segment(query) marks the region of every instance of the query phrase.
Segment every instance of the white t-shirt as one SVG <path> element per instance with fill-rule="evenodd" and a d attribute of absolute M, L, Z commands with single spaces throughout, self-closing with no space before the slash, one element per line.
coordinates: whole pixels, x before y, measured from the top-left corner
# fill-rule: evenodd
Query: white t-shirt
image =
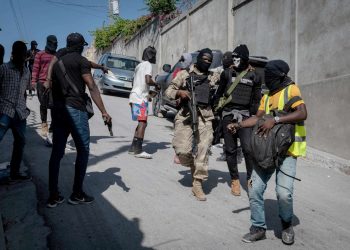
<path fill-rule="evenodd" d="M 129 102 L 131 103 L 142 104 L 142 102 L 147 102 L 147 97 L 149 93 L 149 88 L 150 86 L 146 84 L 145 77 L 147 75 L 152 76 L 152 66 L 150 62 L 146 61 L 143 61 L 136 67 L 134 75 L 133 87 L 130 94 L 129 98 Z"/>

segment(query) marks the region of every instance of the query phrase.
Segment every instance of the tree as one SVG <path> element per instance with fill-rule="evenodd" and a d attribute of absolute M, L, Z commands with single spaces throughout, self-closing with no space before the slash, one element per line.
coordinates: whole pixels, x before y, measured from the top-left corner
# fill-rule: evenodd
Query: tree
<path fill-rule="evenodd" d="M 150 12 L 155 15 L 168 14 L 176 10 L 176 4 L 180 1 L 178 0 L 145 0 L 145 4 L 147 5 Z"/>

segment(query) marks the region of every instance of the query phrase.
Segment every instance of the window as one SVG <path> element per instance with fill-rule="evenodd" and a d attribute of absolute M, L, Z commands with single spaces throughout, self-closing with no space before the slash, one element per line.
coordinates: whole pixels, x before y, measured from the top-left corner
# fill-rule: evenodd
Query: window
<path fill-rule="evenodd" d="M 106 66 L 109 68 L 114 68 L 126 70 L 130 71 L 134 71 L 139 62 L 134 60 L 124 58 L 112 57 L 108 57 L 107 60 Z"/>

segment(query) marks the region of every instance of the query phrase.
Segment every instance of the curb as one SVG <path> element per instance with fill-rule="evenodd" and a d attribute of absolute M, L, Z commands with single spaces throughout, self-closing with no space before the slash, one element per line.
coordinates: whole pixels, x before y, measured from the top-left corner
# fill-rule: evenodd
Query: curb
<path fill-rule="evenodd" d="M 330 169 L 334 169 L 343 173 L 347 175 L 350 175 L 350 161 L 340 157 L 321 151 L 311 147 L 307 147 L 307 154 L 305 158 L 303 159 L 313 162 L 321 167 L 327 168 Z"/>

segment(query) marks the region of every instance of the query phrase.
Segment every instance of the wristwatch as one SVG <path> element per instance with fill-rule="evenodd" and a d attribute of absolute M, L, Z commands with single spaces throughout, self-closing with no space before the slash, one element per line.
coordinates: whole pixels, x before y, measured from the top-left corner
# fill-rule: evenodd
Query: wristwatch
<path fill-rule="evenodd" d="M 280 121 L 280 117 L 279 116 L 275 116 L 274 119 L 276 124 L 278 124 Z"/>

